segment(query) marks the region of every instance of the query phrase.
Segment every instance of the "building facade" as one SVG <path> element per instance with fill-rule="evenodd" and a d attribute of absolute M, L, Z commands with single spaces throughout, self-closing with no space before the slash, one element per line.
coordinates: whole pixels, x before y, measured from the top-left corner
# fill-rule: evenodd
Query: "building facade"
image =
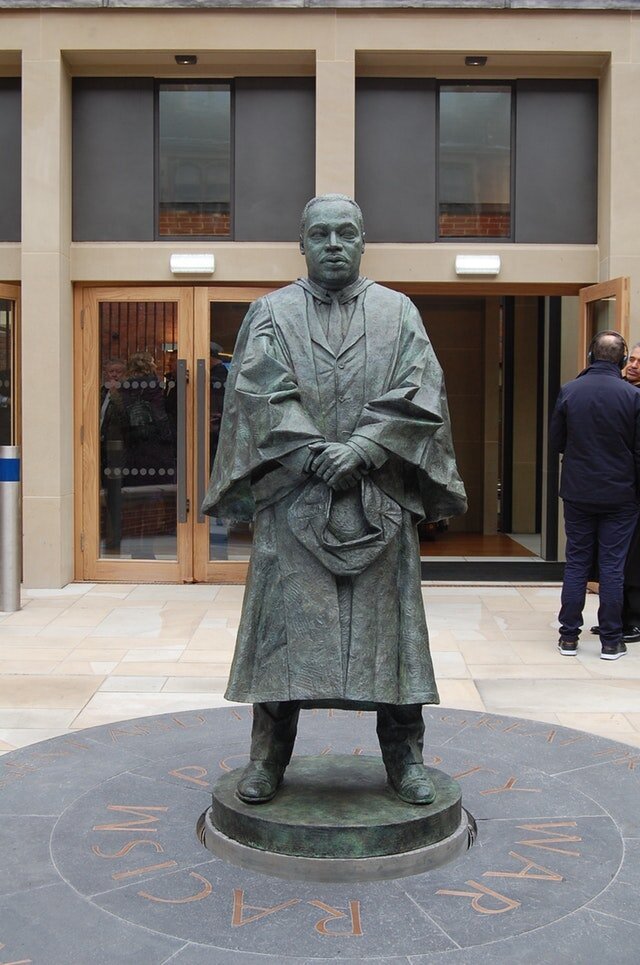
<path fill-rule="evenodd" d="M 297 277 L 305 268 L 297 246 L 299 212 L 315 193 L 344 192 L 362 203 L 367 229 L 364 273 L 413 297 L 445 370 L 459 464 L 471 498 L 467 517 L 423 534 L 426 555 L 439 557 L 448 575 L 467 573 L 457 560 L 483 555 L 552 569 L 561 554 L 556 462 L 546 448 L 546 424 L 560 382 L 575 376 L 592 333 L 608 326 L 640 339 L 640 183 L 636 173 L 640 141 L 640 10 L 637 2 L 593 2 L 333 0 L 154 2 L 123 0 L 32 3 L 0 0 L 0 443 L 22 446 L 25 583 L 30 586 L 61 586 L 70 580 L 231 581 L 244 579 L 251 528 L 201 517 L 199 503 L 215 452 L 227 371 L 239 325 L 249 301 Z"/>

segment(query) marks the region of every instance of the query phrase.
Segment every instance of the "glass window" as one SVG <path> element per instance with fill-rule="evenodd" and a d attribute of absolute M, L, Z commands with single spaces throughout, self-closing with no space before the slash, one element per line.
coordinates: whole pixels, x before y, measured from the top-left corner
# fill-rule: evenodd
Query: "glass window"
<path fill-rule="evenodd" d="M 439 207 L 438 213 L 439 233 L 440 238 L 511 238 L 511 88 L 507 86 L 480 86 L 452 85 L 440 87 L 439 104 Z"/>
<path fill-rule="evenodd" d="M 0 299 L 0 445 L 16 445 L 15 418 L 15 402 L 13 394 L 14 372 L 14 334 L 15 302 L 5 299 Z"/>
<path fill-rule="evenodd" d="M 159 89 L 159 206 L 158 236 L 183 237 L 230 236 L 230 184 L 231 178 L 230 85 L 203 83 L 199 84 L 160 84 Z"/>
<path fill-rule="evenodd" d="M 133 302 L 101 302 L 99 307 L 101 380 L 99 402 L 100 474 L 100 556 L 113 558 L 175 560 L 177 556 L 177 390 L 176 379 L 177 315 L 175 302 Z"/>
<path fill-rule="evenodd" d="M 210 302 L 210 332 L 209 423 L 209 472 L 211 472 L 218 452 L 218 444 L 225 397 L 226 382 L 234 348 L 239 330 L 248 308 L 247 302 Z M 213 561 L 222 560 L 247 560 L 250 554 L 252 535 L 252 524 L 247 522 L 223 520 L 214 516 L 209 518 L 209 559 Z M 246 515 L 247 508 L 243 503 L 243 497 L 239 497 L 237 507 L 239 516 Z"/>

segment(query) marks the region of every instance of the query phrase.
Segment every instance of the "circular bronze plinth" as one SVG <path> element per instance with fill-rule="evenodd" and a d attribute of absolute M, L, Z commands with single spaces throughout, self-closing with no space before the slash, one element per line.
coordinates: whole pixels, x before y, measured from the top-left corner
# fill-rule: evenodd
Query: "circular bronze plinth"
<path fill-rule="evenodd" d="M 201 827 L 202 840 L 211 851 L 236 864 L 282 877 L 321 880 L 372 880 L 414 874 L 442 864 L 468 849 L 470 836 L 467 816 L 461 805 L 461 792 L 458 783 L 440 770 L 428 768 L 438 794 L 431 805 L 416 806 L 402 802 L 387 784 L 386 772 L 380 758 L 349 755 L 294 757 L 286 772 L 284 781 L 274 800 L 262 805 L 247 805 L 237 797 L 236 788 L 242 768 L 224 775 L 214 786 L 212 807 L 204 816 Z"/>

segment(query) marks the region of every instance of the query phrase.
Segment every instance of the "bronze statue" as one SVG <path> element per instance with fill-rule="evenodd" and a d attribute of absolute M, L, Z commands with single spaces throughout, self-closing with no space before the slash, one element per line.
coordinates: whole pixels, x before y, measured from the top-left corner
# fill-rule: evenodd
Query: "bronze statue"
<path fill-rule="evenodd" d="M 239 333 L 228 381 L 218 452 L 203 511 L 230 521 L 255 517 L 253 550 L 227 698 L 255 704 L 250 758 L 236 789 L 243 802 L 259 804 L 274 797 L 291 756 L 301 707 L 335 707 L 377 710 L 377 735 L 390 784 L 403 802 L 429 804 L 436 794 L 422 760 L 423 724 L 422 703 L 438 703 L 421 592 L 417 522 L 457 516 L 466 510 L 465 490 L 456 470 L 443 377 L 417 310 L 408 298 L 358 274 L 365 241 L 361 211 L 355 202 L 341 194 L 312 198 L 302 215 L 300 244 L 309 276 L 252 303 Z"/>

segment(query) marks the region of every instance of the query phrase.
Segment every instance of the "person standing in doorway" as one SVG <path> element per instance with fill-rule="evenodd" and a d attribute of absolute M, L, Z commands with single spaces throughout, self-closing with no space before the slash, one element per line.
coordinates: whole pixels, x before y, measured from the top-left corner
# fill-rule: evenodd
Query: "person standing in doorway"
<path fill-rule="evenodd" d="M 552 447 L 563 455 L 560 495 L 563 500 L 566 538 L 566 564 L 561 596 L 559 652 L 569 656 L 576 654 L 583 621 L 582 616 L 589 573 L 597 554 L 600 584 L 599 621 L 602 659 L 615 660 L 626 654 L 622 628 L 623 583 L 625 561 L 639 513 L 638 496 L 640 484 L 640 393 L 622 378 L 621 371 L 627 363 L 627 345 L 619 333 L 607 331 L 596 334 L 589 348 L 588 366 L 577 378 L 562 387 L 551 419 L 550 438 Z"/>

